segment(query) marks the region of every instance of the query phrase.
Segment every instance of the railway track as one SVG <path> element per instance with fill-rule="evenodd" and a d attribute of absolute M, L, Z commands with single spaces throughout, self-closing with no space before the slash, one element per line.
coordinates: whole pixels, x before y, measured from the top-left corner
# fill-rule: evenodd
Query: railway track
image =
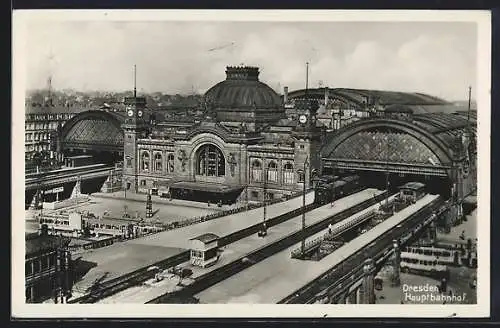
<path fill-rule="evenodd" d="M 145 267 L 116 278 L 105 282 L 104 283 L 92 288 L 91 292 L 83 296 L 68 300 L 68 303 L 94 303 L 101 299 L 108 297 L 114 294 L 139 284 L 154 277 L 156 272 L 146 270 L 150 267 Z M 183 252 L 153 264 L 150 266 L 165 267 L 172 267 L 189 260 L 189 252 Z"/>
<path fill-rule="evenodd" d="M 68 181 L 76 181 L 78 178 L 78 176 L 82 176 L 88 179 L 95 177 L 99 177 L 115 168 L 111 166 L 98 166 L 96 167 L 88 167 L 76 170 L 61 171 L 61 172 L 46 174 L 48 175 L 42 175 L 38 174 L 32 177 L 27 177 L 25 182 L 25 186 L 26 190 L 36 188 L 41 184 L 46 187 L 47 187 Z"/>
<path fill-rule="evenodd" d="M 150 266 L 143 268 L 105 282 L 96 287 L 88 294 L 68 301 L 68 303 L 94 303 L 101 299 L 105 298 L 148 280 L 154 277 L 155 271 L 147 271 L 148 267 L 155 266 L 164 269 L 178 265 L 189 260 L 190 256 L 190 251 L 184 251 L 175 256 L 155 263 Z M 265 225 L 272 227 L 298 216 L 305 212 L 309 212 L 322 205 L 312 203 L 303 208 L 299 208 L 267 220 Z M 219 243 L 221 247 L 232 243 L 238 240 L 249 236 L 258 232 L 262 226 L 262 222 L 227 235 L 220 238 Z"/>
<path fill-rule="evenodd" d="M 303 304 L 312 303 L 316 300 L 315 296 L 323 290 L 340 289 L 334 294 L 334 298 L 340 296 L 343 292 L 344 288 L 359 280 L 363 274 L 364 260 L 368 258 L 379 259 L 388 255 L 387 249 L 392 246 L 392 241 L 401 237 L 403 231 L 409 231 L 419 224 L 422 218 L 430 216 L 434 211 L 440 208 L 443 203 L 443 199 L 439 198 L 412 215 L 398 227 L 392 229 L 379 237 L 369 244 L 367 248 L 362 249 L 340 263 L 334 270 L 330 271 L 314 280 L 307 285 L 297 290 L 285 298 L 278 302 L 278 304 Z M 335 280 L 334 286 L 330 283 Z M 379 266 L 381 261 L 376 262 Z M 408 242 L 407 238 L 404 243 Z"/>
<path fill-rule="evenodd" d="M 387 190 L 381 194 L 373 198 L 371 198 L 352 207 L 309 226 L 304 231 L 300 230 L 296 231 L 272 243 L 257 249 L 217 269 L 200 276 L 191 284 L 179 291 L 162 295 L 147 302 L 146 304 L 158 304 L 175 303 L 172 301 L 184 298 L 189 298 L 198 293 L 257 263 L 299 242 L 305 236 L 313 235 L 327 228 L 328 224 L 333 223 L 337 223 L 377 203 L 388 195 Z M 261 227 L 261 223 L 223 238 L 228 238 L 224 242 L 228 244 L 239 239 L 244 238 L 243 231 L 247 236 L 258 231 Z M 287 213 L 297 212 L 286 220 L 300 215 L 298 210 Z M 282 217 L 280 222 L 277 221 L 272 224 L 275 225 L 285 221 Z"/>

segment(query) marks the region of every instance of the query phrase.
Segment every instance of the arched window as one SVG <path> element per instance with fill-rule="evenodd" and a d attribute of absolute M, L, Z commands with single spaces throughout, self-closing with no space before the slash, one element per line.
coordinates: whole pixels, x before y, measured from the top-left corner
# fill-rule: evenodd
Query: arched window
<path fill-rule="evenodd" d="M 167 168 L 168 172 L 172 173 L 174 172 L 174 168 L 175 158 L 174 153 L 173 155 L 172 153 L 168 155 L 167 160 Z"/>
<path fill-rule="evenodd" d="M 293 184 L 294 182 L 294 177 L 293 164 L 289 163 L 287 163 L 284 165 L 283 172 L 283 183 L 286 184 Z"/>
<path fill-rule="evenodd" d="M 258 160 L 253 160 L 251 166 L 251 180 L 254 182 L 261 182 L 262 180 L 262 166 L 260 161 Z"/>
<path fill-rule="evenodd" d="M 149 171 L 149 163 L 150 157 L 148 152 L 143 152 L 141 160 L 141 169 L 144 171 Z"/>
<path fill-rule="evenodd" d="M 220 149 L 214 145 L 210 144 L 202 145 L 197 152 L 196 161 L 197 166 L 196 168 L 196 172 L 198 175 L 209 176 L 215 176 L 217 177 L 225 175 L 225 159 Z"/>
<path fill-rule="evenodd" d="M 305 175 L 303 170 L 298 170 L 298 182 L 300 183 L 304 183 L 305 179 Z"/>
<path fill-rule="evenodd" d="M 156 153 L 154 157 L 154 170 L 158 172 L 161 172 L 162 170 L 162 157 L 161 153 Z"/>
<path fill-rule="evenodd" d="M 277 168 L 277 164 L 275 161 L 271 161 L 268 165 L 267 178 L 268 182 L 272 182 L 277 183 L 278 181 Z"/>

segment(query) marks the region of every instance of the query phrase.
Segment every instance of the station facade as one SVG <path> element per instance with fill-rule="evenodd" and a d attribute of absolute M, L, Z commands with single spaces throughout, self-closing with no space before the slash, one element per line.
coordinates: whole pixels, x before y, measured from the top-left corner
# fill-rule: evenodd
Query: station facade
<path fill-rule="evenodd" d="M 279 198 L 309 187 L 313 170 L 318 168 L 320 159 L 321 129 L 316 126 L 314 106 L 305 105 L 300 121 L 287 118 L 280 96 L 268 86 L 260 81 L 258 67 L 227 67 L 225 80 L 217 84 L 206 92 L 202 116 L 169 122 L 149 122 L 145 116 L 145 102 L 142 97 L 126 98 L 127 115 L 122 126 L 124 131 L 123 163 L 123 187 L 133 192 L 161 191 L 166 190 L 183 198 L 228 203 L 238 200 L 259 201 Z"/>

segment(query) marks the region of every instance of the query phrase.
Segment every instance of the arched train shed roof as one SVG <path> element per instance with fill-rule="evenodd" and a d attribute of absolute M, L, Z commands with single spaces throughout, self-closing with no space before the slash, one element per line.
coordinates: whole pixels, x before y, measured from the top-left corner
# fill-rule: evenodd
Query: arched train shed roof
<path fill-rule="evenodd" d="M 321 151 L 321 155 L 324 163 L 341 162 L 346 167 L 383 170 L 388 161 L 393 167 L 395 172 L 408 173 L 412 170 L 416 173 L 433 172 L 437 175 L 448 175 L 449 169 L 453 160 L 459 157 L 462 138 L 462 134 L 470 127 L 475 139 L 476 131 L 476 121 L 472 114 L 469 121 L 461 114 L 432 113 L 413 115 L 411 120 L 396 119 L 385 117 L 362 119 L 339 130 L 330 136 Z"/>
<path fill-rule="evenodd" d="M 79 113 L 65 123 L 62 128 L 61 133 L 61 137 L 63 148 L 67 149 L 69 148 L 111 151 L 122 151 L 124 139 L 121 126 L 125 118 L 123 114 L 118 112 L 110 112 L 104 111 L 92 110 Z"/>

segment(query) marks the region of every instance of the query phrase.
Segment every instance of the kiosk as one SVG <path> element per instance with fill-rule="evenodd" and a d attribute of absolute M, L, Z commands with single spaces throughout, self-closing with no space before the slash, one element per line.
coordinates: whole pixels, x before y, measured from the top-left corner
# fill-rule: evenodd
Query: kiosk
<path fill-rule="evenodd" d="M 190 262 L 192 265 L 199 266 L 204 268 L 213 264 L 219 259 L 218 250 L 218 244 L 219 236 L 211 233 L 206 233 L 191 239 L 191 247 Z"/>

